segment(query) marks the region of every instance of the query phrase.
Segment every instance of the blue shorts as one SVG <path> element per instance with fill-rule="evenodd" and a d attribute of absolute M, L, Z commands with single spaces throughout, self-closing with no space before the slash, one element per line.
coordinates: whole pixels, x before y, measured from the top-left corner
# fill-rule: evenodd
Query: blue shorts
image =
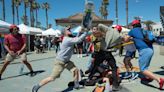
<path fill-rule="evenodd" d="M 154 53 L 153 49 L 151 48 L 144 48 L 146 49 L 139 50 L 139 63 L 140 71 L 143 72 L 145 70 L 147 70 L 150 64 L 150 62 Z"/>

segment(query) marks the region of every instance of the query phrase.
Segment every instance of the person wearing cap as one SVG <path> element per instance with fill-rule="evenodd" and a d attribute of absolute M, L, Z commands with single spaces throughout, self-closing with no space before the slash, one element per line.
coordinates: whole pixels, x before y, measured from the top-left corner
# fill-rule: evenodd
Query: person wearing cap
<path fill-rule="evenodd" d="M 100 39 L 100 49 L 98 53 L 97 53 L 95 57 L 95 65 L 98 65 L 98 63 L 96 63 L 97 62 L 105 60 L 109 61 L 109 65 L 111 66 L 112 70 L 113 85 L 112 88 L 113 91 L 119 91 L 121 88 L 122 87 L 118 84 L 120 84 L 120 80 L 118 76 L 117 71 L 118 69 L 117 68 L 116 61 L 114 57 L 111 52 L 112 51 L 108 51 L 110 47 L 119 42 L 123 40 L 122 39 L 120 36 L 119 32 L 111 27 L 105 26 L 107 25 L 99 24 L 98 23 L 97 30 L 94 30 L 93 33 L 94 36 Z"/>
<path fill-rule="evenodd" d="M 42 80 L 41 81 L 39 84 L 33 86 L 32 91 L 32 92 L 36 92 L 40 89 L 39 88 L 50 82 L 55 80 L 55 79 L 60 77 L 61 74 L 65 68 L 69 70 L 69 71 L 73 73 L 74 81 L 74 88 L 77 89 L 79 88 L 79 71 L 78 69 L 72 61 L 70 61 L 71 57 L 73 53 L 74 45 L 83 41 L 87 35 L 88 33 L 89 32 L 84 32 L 81 36 L 77 37 L 73 37 L 72 33 L 68 29 L 64 29 L 64 32 L 63 30 L 64 37 L 60 47 L 61 47 L 60 51 L 57 54 L 53 70 L 52 69 L 52 74 L 48 77 Z M 84 29 L 80 29 L 80 33 L 82 30 Z"/>
<path fill-rule="evenodd" d="M 144 40 L 144 37 L 142 31 L 140 20 L 134 20 L 132 23 L 133 28 L 124 39 L 125 41 L 129 41 L 131 39 L 133 40 L 137 50 L 138 50 L 139 54 L 139 64 L 140 72 L 144 75 L 145 75 L 146 78 L 143 80 L 155 80 L 157 81 L 159 85 L 159 89 L 162 89 L 164 84 L 164 78 L 161 78 L 155 75 L 150 71 L 148 70 L 150 63 L 151 60 L 154 53 L 153 47 L 152 45 L 148 45 L 144 42 L 143 38 Z"/>
<path fill-rule="evenodd" d="M 5 48 L 8 52 L 8 55 L 7 53 L 6 58 L 3 65 L 1 70 L 0 71 L 0 80 L 1 78 L 1 77 L 6 68 L 10 63 L 12 61 L 18 56 L 20 56 L 22 61 L 27 67 L 30 71 L 31 76 L 35 75 L 34 74 L 31 64 L 27 61 L 26 49 L 25 51 L 26 47 L 26 39 L 25 35 L 22 35 L 17 32 L 19 32 L 19 28 L 15 25 L 11 25 L 9 30 L 10 32 L 10 34 L 6 35 L 5 34 L 4 43 Z"/>
<path fill-rule="evenodd" d="M 120 34 L 122 30 L 122 26 L 120 25 L 115 25 L 117 26 L 112 27 L 119 32 Z M 122 45 L 119 49 L 119 56 L 122 56 L 123 51 L 123 47 Z"/>
<path fill-rule="evenodd" d="M 112 28 L 115 28 L 120 34 L 122 30 L 122 26 L 120 25 L 116 25 L 116 26 Z"/>

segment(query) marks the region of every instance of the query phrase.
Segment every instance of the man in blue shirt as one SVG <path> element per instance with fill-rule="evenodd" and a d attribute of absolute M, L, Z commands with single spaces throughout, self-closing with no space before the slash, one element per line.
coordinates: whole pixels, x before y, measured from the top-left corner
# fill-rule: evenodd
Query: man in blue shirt
<path fill-rule="evenodd" d="M 150 64 L 151 59 L 154 53 L 153 47 L 152 45 L 148 45 L 144 42 L 143 38 L 144 40 L 144 36 L 142 32 L 144 30 L 141 28 L 141 24 L 139 20 L 134 20 L 132 23 L 133 29 L 129 32 L 127 37 L 125 37 L 125 41 L 130 41 L 128 40 L 133 39 L 135 45 L 137 50 L 138 50 L 139 54 L 139 65 L 141 73 L 147 77 L 147 79 L 155 80 L 159 83 L 159 87 L 161 90 L 164 84 L 164 79 L 162 78 L 160 78 L 156 76 L 150 71 L 149 72 L 148 68 Z"/>

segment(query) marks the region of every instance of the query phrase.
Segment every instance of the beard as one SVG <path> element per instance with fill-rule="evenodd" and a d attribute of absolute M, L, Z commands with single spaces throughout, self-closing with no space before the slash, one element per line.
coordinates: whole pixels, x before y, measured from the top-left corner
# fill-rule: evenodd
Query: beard
<path fill-rule="evenodd" d="M 71 34 L 67 35 L 70 37 L 75 37 Z"/>

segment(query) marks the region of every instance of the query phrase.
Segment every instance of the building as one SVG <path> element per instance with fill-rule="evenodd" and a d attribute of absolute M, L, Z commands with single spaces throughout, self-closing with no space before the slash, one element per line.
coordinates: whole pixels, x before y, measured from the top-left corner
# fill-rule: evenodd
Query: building
<path fill-rule="evenodd" d="M 66 18 L 63 18 L 55 19 L 56 25 L 67 26 L 75 27 L 81 25 L 84 15 L 83 17 L 83 13 L 77 13 L 73 15 Z M 94 13 L 92 15 L 93 20 L 92 18 L 92 26 L 95 26 L 99 24 L 100 23 L 107 25 L 107 26 L 111 26 L 113 23 L 113 21 L 111 20 L 106 20 L 101 18 Z"/>
<path fill-rule="evenodd" d="M 152 26 L 152 30 L 155 36 L 159 36 L 160 34 L 160 33 L 164 32 L 164 28 L 162 26 L 161 22 L 159 22 L 153 25 Z"/>

